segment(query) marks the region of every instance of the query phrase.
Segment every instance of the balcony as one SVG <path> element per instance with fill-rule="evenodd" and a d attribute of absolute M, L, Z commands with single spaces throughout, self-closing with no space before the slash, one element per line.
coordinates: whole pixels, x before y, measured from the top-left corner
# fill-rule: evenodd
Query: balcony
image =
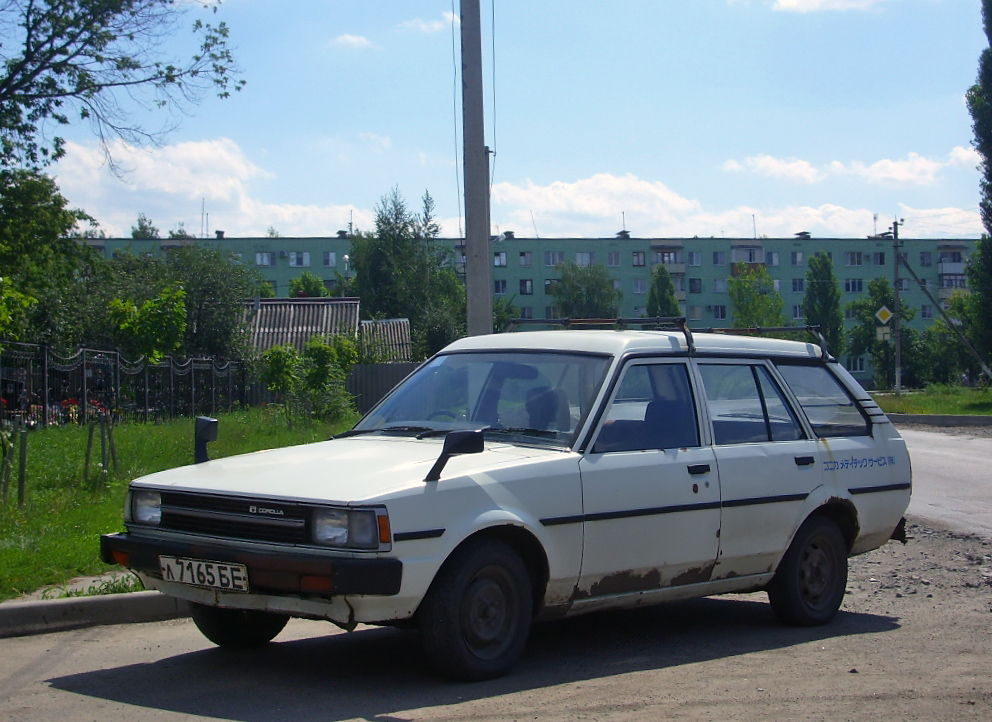
<path fill-rule="evenodd" d="M 942 275 L 949 274 L 959 275 L 965 273 L 965 268 L 966 264 L 962 262 L 953 263 L 949 262 L 941 262 L 937 264 L 938 270 L 938 274 Z"/>

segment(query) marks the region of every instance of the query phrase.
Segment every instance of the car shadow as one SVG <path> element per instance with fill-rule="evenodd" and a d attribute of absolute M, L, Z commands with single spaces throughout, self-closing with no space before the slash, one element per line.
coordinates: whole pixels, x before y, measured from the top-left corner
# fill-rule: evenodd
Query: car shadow
<path fill-rule="evenodd" d="M 319 718 L 323 720 L 368 719 L 399 720 L 401 711 L 445 705 L 639 671 L 655 670 L 793 646 L 824 639 L 889 632 L 899 628 L 897 618 L 841 611 L 827 627 L 793 628 L 778 625 L 767 603 L 742 597 L 690 600 L 639 610 L 605 612 L 535 626 L 522 660 L 505 678 L 470 684 L 450 682 L 431 673 L 422 654 L 417 633 L 365 627 L 357 632 L 273 643 L 259 650 L 236 652 L 214 648 L 178 655 L 149 663 L 120 666 L 49 679 L 48 683 L 56 689 L 148 709 L 250 722 Z"/>

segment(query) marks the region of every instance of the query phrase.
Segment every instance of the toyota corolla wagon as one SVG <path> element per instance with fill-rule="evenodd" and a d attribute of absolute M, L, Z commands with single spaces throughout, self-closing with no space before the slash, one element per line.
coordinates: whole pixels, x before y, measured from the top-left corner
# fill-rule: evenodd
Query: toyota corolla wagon
<path fill-rule="evenodd" d="M 471 337 L 450 344 L 402 382 L 351 430 L 329 441 L 216 460 L 150 475 L 131 482 L 123 533 L 102 536 L 102 558 L 136 571 L 146 586 L 190 602 L 193 620 L 206 637 L 222 647 L 246 647 L 269 643 L 292 617 L 328 620 L 350 631 L 359 623 L 419 626 L 427 659 L 447 676 L 473 681 L 505 674 L 523 653 L 533 621 L 731 592 L 766 591 L 775 614 L 790 625 L 820 625 L 833 619 L 845 592 L 848 559 L 900 537 L 912 486 L 907 447 L 885 415 L 842 366 L 816 344 L 718 333 L 693 333 L 683 326 L 681 331 L 554 330 Z"/>

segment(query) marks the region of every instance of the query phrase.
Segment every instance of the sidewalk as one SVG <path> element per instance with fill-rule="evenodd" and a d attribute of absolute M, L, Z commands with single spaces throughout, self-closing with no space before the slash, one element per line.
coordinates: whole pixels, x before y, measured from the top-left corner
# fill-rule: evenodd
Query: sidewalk
<path fill-rule="evenodd" d="M 0 603 L 0 638 L 38 634 L 100 625 L 159 621 L 188 616 L 188 604 L 184 601 L 166 596 L 156 591 L 149 591 L 76 597 L 45 599 L 46 589 L 20 598 Z M 889 414 L 888 418 L 895 424 L 918 424 L 949 427 L 992 426 L 992 416 L 956 416 Z M 101 577 L 86 577 L 72 580 L 65 588 L 84 590 L 121 572 L 112 572 Z M 58 594 L 61 588 L 53 587 L 48 595 Z"/>

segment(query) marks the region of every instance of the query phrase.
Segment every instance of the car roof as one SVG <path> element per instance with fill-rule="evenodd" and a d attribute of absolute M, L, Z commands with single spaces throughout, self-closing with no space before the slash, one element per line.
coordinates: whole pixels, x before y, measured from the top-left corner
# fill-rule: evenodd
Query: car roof
<path fill-rule="evenodd" d="M 688 347 L 686 336 L 678 331 L 602 330 L 553 330 L 549 331 L 528 331 L 467 337 L 454 342 L 445 348 L 441 353 L 473 351 L 544 350 L 618 355 L 629 352 L 639 352 L 669 354 L 685 354 Z M 720 333 L 693 333 L 692 338 L 696 353 L 712 354 L 784 356 L 798 358 L 820 358 L 821 350 L 817 344 L 769 338 Z"/>

